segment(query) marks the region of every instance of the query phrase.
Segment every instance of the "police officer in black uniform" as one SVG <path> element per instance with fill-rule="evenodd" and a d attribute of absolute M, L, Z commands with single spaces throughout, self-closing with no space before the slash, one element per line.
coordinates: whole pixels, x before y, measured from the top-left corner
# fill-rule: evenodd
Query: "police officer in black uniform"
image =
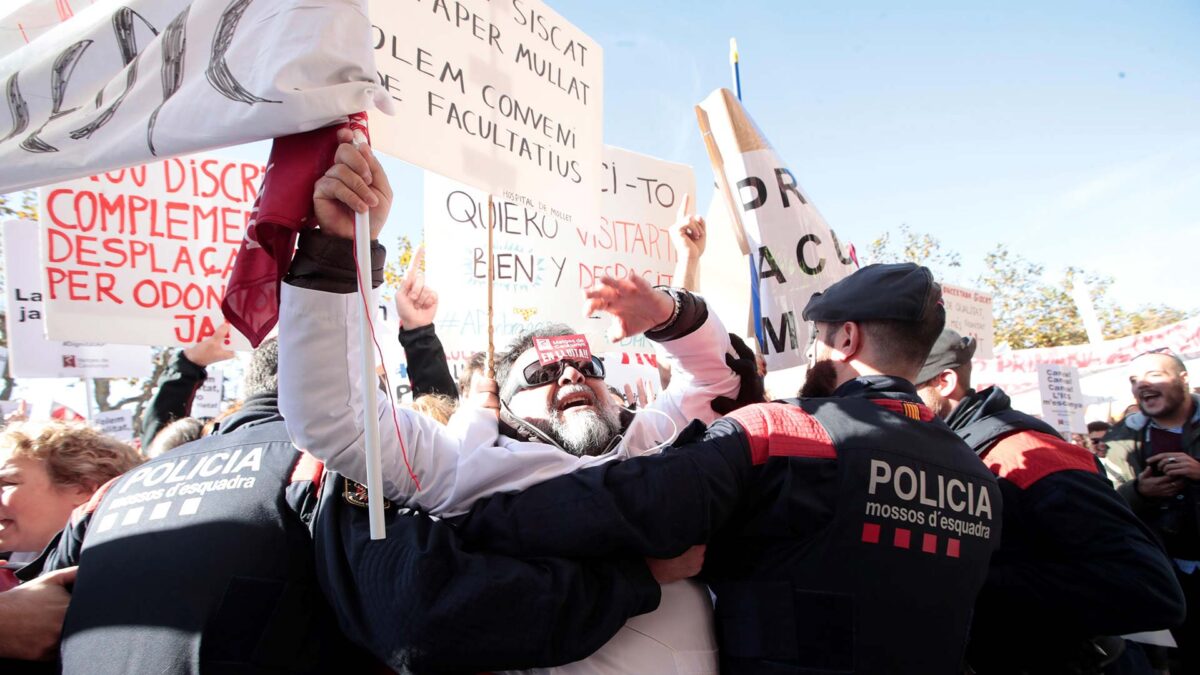
<path fill-rule="evenodd" d="M 804 398 L 750 406 L 714 423 L 707 431 L 694 422 L 665 453 L 579 471 L 515 493 L 480 501 L 459 528 L 471 544 L 509 555 L 601 556 L 621 553 L 669 558 L 702 541 L 710 541 L 704 575 L 716 597 L 716 619 L 723 671 L 733 673 L 960 673 L 974 601 L 999 538 L 1001 500 L 996 480 L 969 448 L 920 401 L 912 384 L 946 319 L 939 288 L 926 268 L 905 264 L 868 266 L 811 298 L 803 315 L 815 325 Z"/>
<path fill-rule="evenodd" d="M 215 434 L 172 450 L 103 486 L 75 515 L 56 546 L 48 549 L 47 570 L 80 565 L 62 635 L 62 667 L 67 673 L 303 673 L 358 672 L 368 662 L 342 636 L 317 582 L 310 528 L 322 479 L 321 464 L 292 446 L 276 404 L 277 348 L 273 338 L 255 352 L 245 383 L 246 399 L 240 410 L 224 420 Z"/>

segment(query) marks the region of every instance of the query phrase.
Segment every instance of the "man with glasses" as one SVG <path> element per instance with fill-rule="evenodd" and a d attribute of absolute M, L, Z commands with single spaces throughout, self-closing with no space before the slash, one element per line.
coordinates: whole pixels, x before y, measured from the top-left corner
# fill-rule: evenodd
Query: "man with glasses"
<path fill-rule="evenodd" d="M 1134 660 L 1134 655 L 1123 656 L 1124 643 L 1120 639 L 1096 637 L 1166 629 L 1178 622 L 1182 611 L 1181 598 L 1167 562 L 1148 531 L 1117 496 L 1091 453 L 1062 439 L 1054 429 L 1042 421 L 1012 408 L 1008 395 L 996 386 L 977 391 L 970 387 L 975 340 L 947 328 L 938 339 L 917 378 L 918 394 L 975 450 L 998 479 L 1003 496 L 1003 537 L 976 605 L 967 660 L 977 674 L 1097 672 L 1103 664 Z"/>
<path fill-rule="evenodd" d="M 1156 533 L 1174 562 L 1175 572 L 1188 602 L 1187 618 L 1174 633 L 1178 646 L 1179 672 L 1200 673 L 1200 589 L 1200 396 L 1191 393 L 1188 372 L 1182 360 L 1168 350 L 1159 349 L 1136 356 L 1128 366 L 1130 387 L 1139 411 L 1129 415 L 1108 435 L 1108 459 L 1133 479 L 1118 486 L 1118 491 L 1142 520 Z"/>
<path fill-rule="evenodd" d="M 699 297 L 680 291 L 652 289 L 641 278 L 607 279 L 587 293 L 586 313 L 605 311 L 614 317 L 619 337 L 645 332 L 673 363 L 672 384 L 626 424 L 604 386 L 604 368 L 579 334 L 564 326 L 550 326 L 523 335 L 497 360 L 498 391 L 476 393 L 482 406 L 462 405 L 447 426 L 381 400 L 379 411 L 388 538 L 369 541 L 362 483 L 366 482 L 362 442 L 358 339 L 346 327 L 357 314 L 352 246 L 353 209 L 372 205 L 372 232 L 377 234 L 386 216 L 388 195 L 382 170 L 368 153 L 346 144 L 339 147 L 336 164 L 317 186 L 314 203 L 320 230 L 303 233 L 283 292 L 280 316 L 281 405 L 295 443 L 325 461 L 336 474 L 327 480 L 316 530 L 326 592 L 346 633 L 396 670 L 421 672 L 502 670 L 566 665 L 562 672 L 716 672 L 710 598 L 701 586 L 667 583 L 695 575 L 703 556 L 701 547 L 663 561 L 628 555 L 573 560 L 543 557 L 528 560 L 466 549 L 454 529 L 426 514 L 444 517 L 464 513 L 479 496 L 518 489 L 587 466 L 658 451 L 694 420 L 713 421 L 712 400 L 739 395 L 741 381 L 726 362 L 729 336 Z M 372 266 L 380 283 L 384 250 L 374 244 Z"/>

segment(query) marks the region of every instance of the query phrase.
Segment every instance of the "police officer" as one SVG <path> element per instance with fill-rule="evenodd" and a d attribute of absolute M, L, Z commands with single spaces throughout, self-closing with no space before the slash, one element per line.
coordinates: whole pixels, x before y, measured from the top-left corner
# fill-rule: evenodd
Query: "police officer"
<path fill-rule="evenodd" d="M 868 266 L 811 298 L 803 314 L 816 329 L 804 398 L 750 406 L 714 423 L 707 431 L 695 424 L 665 453 L 585 470 L 478 503 L 459 530 L 473 544 L 512 555 L 600 556 L 623 552 L 659 557 L 677 555 L 692 544 L 709 540 L 704 576 L 716 597 L 716 620 L 723 672 L 953 673 L 960 669 L 972 607 L 999 539 L 1000 494 L 995 479 L 965 445 L 921 402 L 911 384 L 946 320 L 940 290 L 927 268 L 902 264 Z"/>
<path fill-rule="evenodd" d="M 317 582 L 309 524 L 317 502 L 323 467 L 291 444 L 277 407 L 277 348 L 273 338 L 256 350 L 246 376 L 244 405 L 224 420 L 215 434 L 174 449 L 101 487 L 90 502 L 77 509 L 46 562 L 47 570 L 79 564 L 79 571 L 64 624 L 61 653 L 64 672 L 98 674 L 165 672 L 314 673 L 358 671 L 361 656 L 343 640 Z"/>
<path fill-rule="evenodd" d="M 1004 537 L 977 603 L 968 659 L 976 673 L 1097 673 L 1105 664 L 1133 663 L 1136 654 L 1122 655 L 1123 641 L 1098 637 L 1170 628 L 1182 620 L 1184 602 L 1168 561 L 1151 534 L 1114 491 L 1090 451 L 1066 442 L 1047 423 L 1011 408 L 1009 397 L 997 386 L 978 391 L 971 389 L 971 361 L 977 344 L 948 329 L 939 338 L 917 378 L 919 395 L 975 450 L 998 479 L 1003 498 Z"/>

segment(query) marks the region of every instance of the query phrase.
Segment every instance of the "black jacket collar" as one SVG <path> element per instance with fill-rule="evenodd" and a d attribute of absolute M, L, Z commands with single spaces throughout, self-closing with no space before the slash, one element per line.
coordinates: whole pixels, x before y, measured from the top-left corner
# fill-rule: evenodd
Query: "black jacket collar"
<path fill-rule="evenodd" d="M 947 425 L 956 430 L 964 428 L 975 422 L 1011 408 L 1011 399 L 1001 388 L 993 386 L 981 391 L 969 390 L 967 395 L 959 404 L 946 420 Z"/>
<path fill-rule="evenodd" d="M 921 399 L 917 395 L 915 387 L 912 383 L 905 379 L 886 375 L 868 375 L 859 377 L 844 383 L 833 392 L 832 397 L 841 398 L 886 398 L 903 400 L 920 403 Z"/>
<path fill-rule="evenodd" d="M 273 392 L 254 395 L 245 400 L 241 408 L 221 421 L 213 432 L 214 435 L 231 433 L 239 429 L 268 423 L 284 421 L 278 407 L 277 394 Z"/>

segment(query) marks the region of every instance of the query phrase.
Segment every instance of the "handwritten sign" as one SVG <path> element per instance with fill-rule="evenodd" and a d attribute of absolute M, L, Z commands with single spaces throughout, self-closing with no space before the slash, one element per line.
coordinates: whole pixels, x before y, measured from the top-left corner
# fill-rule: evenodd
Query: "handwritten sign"
<path fill-rule="evenodd" d="M 598 44 L 539 0 L 398 3 L 391 0 L 371 0 L 372 37 L 379 84 L 392 100 L 396 115 L 372 117 L 372 139 L 377 149 L 497 196 L 510 191 L 547 204 L 570 205 L 573 212 L 590 219 L 598 204 L 598 186 L 602 158 L 603 56 Z"/>
<path fill-rule="evenodd" d="M 10 374 L 14 377 L 150 377 L 152 370 L 152 349 L 143 346 L 107 345 L 93 340 L 61 342 L 47 339 L 45 335 L 45 308 L 42 272 L 39 263 L 39 224 L 29 221 L 8 221 L 3 224 L 7 306 L 6 326 L 10 355 Z"/>
<path fill-rule="evenodd" d="M 119 409 L 110 411 L 97 413 L 92 416 L 91 424 L 102 432 L 119 440 L 129 442 L 134 439 L 133 420 L 133 411 L 126 409 Z"/>
<path fill-rule="evenodd" d="M 800 187 L 794 175 L 731 92 L 721 88 L 698 105 L 711 125 L 712 141 L 724 163 L 715 167 L 730 187 L 757 279 L 760 314 L 754 322 L 766 364 L 773 370 L 805 365 L 808 325 L 802 319 L 802 311 L 812 295 L 853 272 L 857 267 L 852 248 L 843 245 Z M 710 160 L 716 158 L 710 149 Z"/>
<path fill-rule="evenodd" d="M 946 327 L 954 330 L 961 335 L 975 338 L 977 342 L 976 358 L 989 359 L 993 357 L 994 341 L 994 323 L 992 297 L 982 292 L 943 283 L 942 287 L 946 316 Z"/>
<path fill-rule="evenodd" d="M 1038 377 L 1042 400 L 1043 419 L 1068 439 L 1071 433 L 1088 433 L 1084 416 L 1085 402 L 1079 386 L 1079 370 L 1073 367 L 1050 364 L 1041 364 L 1038 368 Z"/>
<path fill-rule="evenodd" d="M 110 0 L 90 7 L 0 59 L 0 82 L 5 83 L 5 105 L 0 105 L 0 194 L 179 155 L 301 132 L 328 125 L 371 105 L 373 93 L 381 89 L 373 80 L 369 22 L 362 2 L 323 0 L 274 0 L 267 2 L 216 0 Z"/>
<path fill-rule="evenodd" d="M 220 369 L 210 365 L 206 370 L 206 378 L 194 396 L 189 416 L 196 418 L 215 418 L 222 412 L 224 374 Z"/>
<path fill-rule="evenodd" d="M 199 155 L 172 159 L 44 187 L 39 191 L 47 299 L 47 330 L 51 338 L 75 340 L 86 339 L 125 344 L 190 345 L 211 335 L 223 320 L 220 303 L 264 169 L 260 164 Z M 248 349 L 247 340 L 235 331 L 230 345 Z"/>
<path fill-rule="evenodd" d="M 519 332 L 553 323 L 567 323 L 587 336 L 592 345 L 610 344 L 605 334 L 609 318 L 581 318 L 582 289 L 589 288 L 604 274 L 620 278 L 639 275 L 652 285 L 671 285 L 678 256 L 670 242 L 669 231 L 684 193 L 694 193 L 694 177 L 690 168 L 610 147 L 602 168 L 608 178 L 597 190 L 602 200 L 603 214 L 591 220 L 513 192 L 506 192 L 494 202 L 494 256 L 496 345 L 501 349 Z M 448 350 L 475 351 L 486 346 L 487 200 L 483 193 L 427 171 L 425 179 L 425 230 L 427 278 L 443 299 L 437 322 L 440 337 Z M 640 336 L 621 341 L 620 349 L 645 350 L 647 340 Z"/>

